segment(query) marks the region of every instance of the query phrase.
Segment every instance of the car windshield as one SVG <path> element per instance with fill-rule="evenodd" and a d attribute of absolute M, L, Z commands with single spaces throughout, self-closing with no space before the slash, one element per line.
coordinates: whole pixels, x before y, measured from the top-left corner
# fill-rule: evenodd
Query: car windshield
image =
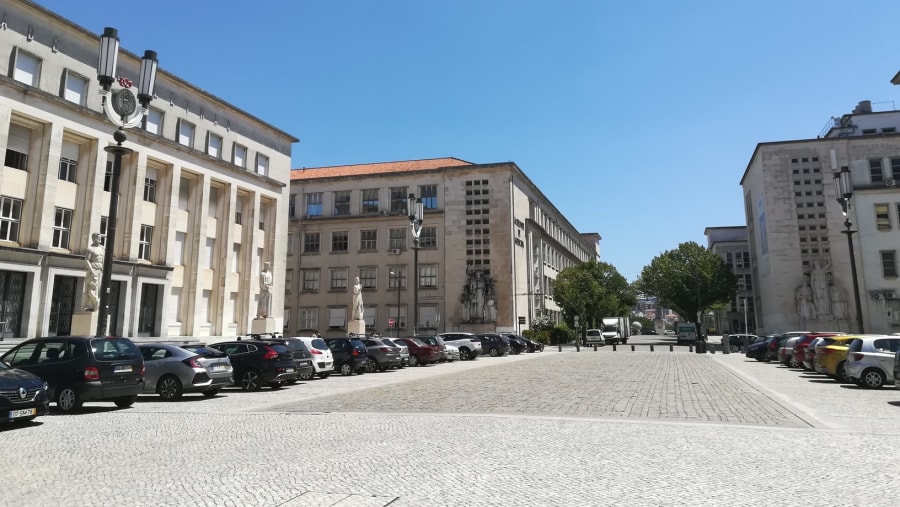
<path fill-rule="evenodd" d="M 95 358 L 101 361 L 126 360 L 141 359 L 142 355 L 139 349 L 130 340 L 118 338 L 99 338 L 91 341 L 91 348 Z"/>
<path fill-rule="evenodd" d="M 182 345 L 181 348 L 193 352 L 206 358 L 215 358 L 226 357 L 225 353 L 219 350 L 201 345 Z"/>

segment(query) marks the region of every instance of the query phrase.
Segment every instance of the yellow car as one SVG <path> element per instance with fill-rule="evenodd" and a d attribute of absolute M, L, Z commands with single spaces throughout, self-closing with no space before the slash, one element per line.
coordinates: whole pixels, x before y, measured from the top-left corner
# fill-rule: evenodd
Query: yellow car
<path fill-rule="evenodd" d="M 837 336 L 826 337 L 819 345 L 815 347 L 815 371 L 825 374 L 839 382 L 846 383 L 850 383 L 850 379 L 845 374 L 844 367 L 850 342 L 855 338 L 862 337 L 866 335 L 841 335 Z"/>

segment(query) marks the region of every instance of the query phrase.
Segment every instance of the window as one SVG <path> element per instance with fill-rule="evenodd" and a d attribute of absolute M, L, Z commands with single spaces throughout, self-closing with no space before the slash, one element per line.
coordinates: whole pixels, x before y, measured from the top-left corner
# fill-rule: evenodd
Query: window
<path fill-rule="evenodd" d="M 320 250 L 320 233 L 317 232 L 313 233 L 304 233 L 304 238 L 303 253 L 318 253 Z"/>
<path fill-rule="evenodd" d="M 288 256 L 292 256 L 294 252 L 294 234 L 290 232 L 287 236 L 287 254 Z"/>
<path fill-rule="evenodd" d="M 268 176 L 269 168 L 269 158 L 266 156 L 261 154 L 257 154 L 256 166 L 256 170 L 257 174 L 264 176 Z"/>
<path fill-rule="evenodd" d="M 314 307 L 307 308 L 299 308 L 299 319 L 298 324 L 300 329 L 318 329 L 318 317 L 317 315 L 318 309 Z"/>
<path fill-rule="evenodd" d="M 218 216 L 219 192 L 219 188 L 212 185 L 209 189 L 209 193 L 207 209 L 207 215 L 214 218 Z"/>
<path fill-rule="evenodd" d="M 397 212 L 405 212 L 408 196 L 407 187 L 391 187 L 390 192 L 391 199 L 390 206 L 390 211 Z"/>
<path fill-rule="evenodd" d="M 111 192 L 114 178 L 113 161 L 107 160 L 106 167 L 104 175 L 104 192 Z"/>
<path fill-rule="evenodd" d="M 212 133 L 208 133 L 207 146 L 207 154 L 217 159 L 221 158 L 221 151 L 223 143 L 223 139 L 219 136 Z"/>
<path fill-rule="evenodd" d="M 407 233 L 405 227 L 401 228 L 391 228 L 389 232 L 390 234 L 390 249 L 406 249 L 406 243 Z"/>
<path fill-rule="evenodd" d="M 239 195 L 236 197 L 235 210 L 235 224 L 242 225 L 243 197 Z"/>
<path fill-rule="evenodd" d="M 23 126 L 15 124 L 10 124 L 9 134 L 7 141 L 7 148 L 5 156 L 5 166 L 20 170 L 27 171 L 28 156 L 31 140 L 31 130 Z"/>
<path fill-rule="evenodd" d="M 880 252 L 883 272 L 883 276 L 886 278 L 890 277 L 895 279 L 898 275 L 896 261 L 896 250 L 886 250 Z"/>
<path fill-rule="evenodd" d="M 418 279 L 419 287 L 424 288 L 437 288 L 437 266 L 431 265 L 418 266 L 419 267 L 419 274 Z"/>
<path fill-rule="evenodd" d="M 743 280 L 742 289 L 746 291 L 751 291 L 753 290 L 752 283 L 752 278 L 750 274 L 744 274 L 743 276 Z"/>
<path fill-rule="evenodd" d="M 85 105 L 85 100 L 88 81 L 87 79 L 81 76 L 77 75 L 66 69 L 64 73 L 64 82 L 62 96 L 65 100 L 80 105 Z"/>
<path fill-rule="evenodd" d="M 377 230 L 371 229 L 373 230 L 360 230 L 360 249 L 363 250 L 372 251 L 377 250 Z"/>
<path fill-rule="evenodd" d="M 425 248 L 437 248 L 437 241 L 436 226 L 423 226 L 421 230 L 419 241 L 419 246 Z"/>
<path fill-rule="evenodd" d="M 79 145 L 65 140 L 63 142 L 59 166 L 58 177 L 61 181 L 75 182 L 77 175 L 77 169 L 79 154 Z"/>
<path fill-rule="evenodd" d="M 150 261 L 153 227 L 149 225 L 141 225 L 140 236 L 138 247 L 138 258 L 143 260 Z"/>
<path fill-rule="evenodd" d="M 306 213 L 305 211 L 307 217 L 315 217 L 322 216 L 323 211 L 322 202 L 322 193 L 308 193 L 310 194 L 305 194 L 306 198 Z"/>
<path fill-rule="evenodd" d="M 195 126 L 192 124 L 182 119 L 178 120 L 177 142 L 182 145 L 190 147 L 193 147 L 195 131 Z"/>
<path fill-rule="evenodd" d="M 16 47 L 14 54 L 15 61 L 12 76 L 14 80 L 36 88 L 39 83 L 39 78 L 41 67 L 41 60 L 38 58 Z"/>
<path fill-rule="evenodd" d="M 348 286 L 348 273 L 347 269 L 332 269 L 330 272 L 330 290 L 346 290 Z"/>
<path fill-rule="evenodd" d="M 437 185 L 420 185 L 419 188 L 419 196 L 422 200 L 424 209 L 437 209 Z"/>
<path fill-rule="evenodd" d="M 53 230 L 52 246 L 56 248 L 68 249 L 71 230 L 72 210 L 56 207 L 55 212 Z"/>
<path fill-rule="evenodd" d="M 0 240 L 7 241 L 17 242 L 21 220 L 22 210 L 22 200 L 10 197 L 0 196 Z"/>
<path fill-rule="evenodd" d="M 406 281 L 406 270 L 405 266 L 389 266 L 389 283 L 388 285 L 390 289 L 397 289 L 399 284 L 399 288 L 404 288 L 407 286 Z"/>
<path fill-rule="evenodd" d="M 339 308 L 329 308 L 329 328 L 343 328 L 345 324 L 346 312 L 346 308 L 341 307 Z"/>
<path fill-rule="evenodd" d="M 376 277 L 377 269 L 374 267 L 361 267 L 359 276 L 360 278 L 360 283 L 363 289 L 376 289 Z"/>
<path fill-rule="evenodd" d="M 293 270 L 286 270 L 285 275 L 285 281 L 284 283 L 285 293 L 290 293 L 293 281 Z"/>
<path fill-rule="evenodd" d="M 331 252 L 346 252 L 349 250 L 348 231 L 333 231 L 332 234 L 332 239 Z"/>
<path fill-rule="evenodd" d="M 295 218 L 296 216 L 296 196 L 298 195 L 293 193 L 289 195 L 289 218 Z"/>
<path fill-rule="evenodd" d="M 101 242 L 102 245 L 105 245 L 105 240 L 107 236 L 108 232 L 108 225 L 109 221 L 107 216 L 101 216 L 100 226 Z"/>
<path fill-rule="evenodd" d="M 379 189 L 362 189 L 362 198 L 361 213 L 377 213 L 379 205 L 378 194 Z"/>
<path fill-rule="evenodd" d="M 896 205 L 896 217 L 898 221 L 898 224 L 900 224 L 900 203 L 899 203 L 897 204 Z"/>
<path fill-rule="evenodd" d="M 387 312 L 388 319 L 394 319 L 395 323 L 395 327 L 399 329 L 406 329 L 406 306 L 401 306 L 398 308 L 395 304 L 394 306 L 388 305 L 386 308 Z"/>
<path fill-rule="evenodd" d="M 163 117 L 164 113 L 156 109 L 149 109 L 148 113 L 143 120 L 143 127 L 147 132 L 159 135 L 162 130 Z"/>
<path fill-rule="evenodd" d="M 891 177 L 889 177 L 895 181 L 900 180 L 900 158 L 890 158 L 891 166 Z"/>
<path fill-rule="evenodd" d="M 889 205 L 886 203 L 880 203 L 874 205 L 876 224 L 878 230 L 891 230 L 891 223 L 889 211 Z"/>
<path fill-rule="evenodd" d="M 350 215 L 350 191 L 337 191 L 333 193 L 334 203 L 333 216 Z"/>
<path fill-rule="evenodd" d="M 233 146 L 232 160 L 233 164 L 239 167 L 239 168 L 246 169 L 247 148 L 241 145 L 235 143 Z"/>
<path fill-rule="evenodd" d="M 157 177 L 156 170 L 148 167 L 145 174 L 143 193 L 143 201 L 152 203 L 156 203 Z"/>
<path fill-rule="evenodd" d="M 308 292 L 316 292 L 319 290 L 320 272 L 318 269 L 308 269 L 306 270 L 302 270 L 302 282 L 301 291 Z"/>
<path fill-rule="evenodd" d="M 870 179 L 872 183 L 883 182 L 884 178 L 883 176 L 882 159 L 869 159 L 869 165 Z"/>

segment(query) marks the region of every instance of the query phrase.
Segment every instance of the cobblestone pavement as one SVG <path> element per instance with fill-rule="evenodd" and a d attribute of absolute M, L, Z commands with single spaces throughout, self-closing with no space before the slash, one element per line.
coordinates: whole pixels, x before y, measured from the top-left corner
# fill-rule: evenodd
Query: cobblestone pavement
<path fill-rule="evenodd" d="M 6 467 L 0 505 L 160 505 L 283 506 L 648 505 L 895 505 L 900 428 L 900 391 L 850 388 L 779 366 L 748 361 L 743 356 L 612 350 L 556 351 L 313 381 L 276 391 L 248 393 L 230 389 L 212 400 L 192 395 L 172 404 L 144 396 L 132 409 L 120 410 L 106 403 L 88 404 L 80 415 L 43 417 L 35 423 L 1 432 Z"/>

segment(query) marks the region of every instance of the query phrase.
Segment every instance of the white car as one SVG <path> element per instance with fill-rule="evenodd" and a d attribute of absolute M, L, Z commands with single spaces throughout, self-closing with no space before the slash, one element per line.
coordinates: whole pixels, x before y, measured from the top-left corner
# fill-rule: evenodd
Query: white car
<path fill-rule="evenodd" d="M 302 340 L 309 350 L 312 355 L 314 371 L 317 376 L 324 379 L 333 373 L 334 369 L 334 362 L 332 352 L 323 339 L 319 337 L 296 337 Z"/>
<path fill-rule="evenodd" d="M 900 337 L 884 335 L 885 336 L 866 336 L 853 339 L 849 344 L 846 361 L 844 365 L 845 375 L 860 386 L 868 388 L 880 388 L 886 384 L 894 384 L 894 363 L 897 352 L 900 348 Z"/>
<path fill-rule="evenodd" d="M 445 342 L 446 352 L 446 362 L 452 362 L 460 359 L 460 352 L 459 348 L 455 345 Z"/>

